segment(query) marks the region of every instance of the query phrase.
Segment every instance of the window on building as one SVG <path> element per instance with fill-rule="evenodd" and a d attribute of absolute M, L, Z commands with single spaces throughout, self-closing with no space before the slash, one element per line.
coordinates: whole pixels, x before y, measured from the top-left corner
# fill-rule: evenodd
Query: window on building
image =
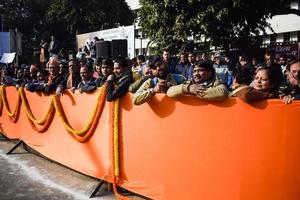
<path fill-rule="evenodd" d="M 276 43 L 276 34 L 272 34 L 271 36 L 270 34 L 270 43 Z"/>

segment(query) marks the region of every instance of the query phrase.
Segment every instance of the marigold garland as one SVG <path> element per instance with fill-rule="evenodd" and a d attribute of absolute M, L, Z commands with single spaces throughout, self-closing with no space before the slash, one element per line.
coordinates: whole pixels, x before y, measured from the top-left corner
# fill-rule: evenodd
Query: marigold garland
<path fill-rule="evenodd" d="M 21 97 L 23 105 L 25 108 L 26 114 L 29 120 L 33 125 L 35 124 L 42 125 L 46 124 L 50 125 L 49 121 L 53 120 L 48 116 L 52 116 L 54 117 L 55 108 L 53 103 L 51 100 L 49 108 L 46 114 L 41 120 L 37 120 L 33 115 L 27 99 L 23 88 L 20 88 L 19 90 L 19 94 Z M 47 130 L 46 128 L 45 130 Z M 40 132 L 39 130 L 38 132 Z"/>
<path fill-rule="evenodd" d="M 18 97 L 15 108 L 14 112 L 11 112 L 9 105 L 7 101 L 6 92 L 4 86 L 0 86 L 0 117 L 2 113 L 3 105 L 6 109 L 9 117 L 15 123 L 18 119 L 20 113 L 21 105 L 25 106 L 26 115 L 31 126 L 34 130 L 41 133 L 46 131 L 49 127 L 54 117 L 55 111 L 56 111 L 64 126 L 67 131 L 72 137 L 74 139 L 79 142 L 84 142 L 88 140 L 94 132 L 96 128 L 103 109 L 105 103 L 106 91 L 107 85 L 106 84 L 99 90 L 99 95 L 97 99 L 97 103 L 94 109 L 88 124 L 80 130 L 74 130 L 69 123 L 65 114 L 62 106 L 60 101 L 56 95 L 52 96 L 50 105 L 46 115 L 40 120 L 37 120 L 34 116 L 31 110 L 26 96 L 23 88 L 19 88 L 18 93 Z M 118 180 L 119 182 L 120 170 L 119 143 L 119 102 L 119 98 L 113 102 L 112 107 L 112 112 L 110 113 L 111 119 L 113 141 L 112 148 L 113 174 L 113 190 L 115 194 L 119 199 L 124 200 L 128 200 L 132 199 L 121 195 L 117 190 Z M 39 129 L 36 125 L 43 125 Z"/>
<path fill-rule="evenodd" d="M 2 98 L 2 87 L 4 86 L 0 86 L 0 116 L 2 116 L 3 103 Z"/>
<path fill-rule="evenodd" d="M 112 126 L 113 143 L 112 145 L 113 150 L 112 154 L 113 166 L 114 173 L 113 180 L 113 190 L 115 194 L 117 197 L 118 198 L 122 200 L 131 200 L 131 198 L 126 197 L 120 194 L 117 189 L 117 185 L 119 180 L 120 170 L 120 166 L 119 147 L 119 99 L 118 99 L 114 101 L 112 107 L 112 111 L 111 116 L 114 118 L 111 120 Z"/>
<path fill-rule="evenodd" d="M 119 177 L 119 123 L 119 99 L 117 99 L 116 101 L 115 99 L 113 113 L 114 117 L 113 122 L 113 133 L 114 153 L 114 164 L 115 162 L 114 175 L 115 177 Z"/>
<path fill-rule="evenodd" d="M 103 87 L 103 92 L 101 96 L 100 101 L 98 101 L 99 106 L 97 108 L 96 115 L 92 124 L 88 132 L 83 136 L 79 136 L 72 134 L 70 134 L 72 138 L 79 142 L 85 142 L 91 137 L 95 130 L 98 124 L 99 119 L 100 119 L 106 98 L 106 85 L 104 89 Z"/>
<path fill-rule="evenodd" d="M 59 117 L 64 125 L 65 129 L 71 134 L 79 136 L 86 135 L 92 127 L 92 126 L 96 120 L 96 123 L 98 120 L 96 116 L 100 116 L 100 114 L 104 105 L 105 101 L 105 97 L 106 85 L 105 85 L 100 89 L 98 98 L 97 99 L 97 103 L 95 107 L 88 123 L 86 126 L 79 130 L 77 130 L 73 129 L 67 119 L 60 101 L 56 95 L 51 96 L 54 103 L 55 109 L 56 110 Z"/>
<path fill-rule="evenodd" d="M 54 117 L 55 111 L 53 103 L 54 104 L 52 101 L 50 105 L 51 106 L 53 107 L 53 111 L 49 112 L 46 116 L 47 116 L 46 120 L 42 127 L 38 128 L 32 120 L 28 117 L 27 118 L 32 128 L 33 129 L 38 132 L 41 133 L 42 133 L 48 130 L 48 128 L 49 128 Z"/>
<path fill-rule="evenodd" d="M 1 101 L 4 105 L 4 107 L 5 107 L 8 114 L 8 115 L 13 123 L 16 123 L 19 117 L 21 105 L 21 98 L 19 94 L 17 100 L 15 107 L 14 112 L 11 112 L 8 102 L 7 103 L 6 91 L 4 86 L 2 86 L 0 87 L 1 93 Z M 1 107 L 2 109 L 2 106 Z"/>
<path fill-rule="evenodd" d="M 18 97 L 15 109 L 13 113 L 10 110 L 9 104 L 8 104 L 6 96 L 5 87 L 0 85 L 0 117 L 2 113 L 3 105 L 6 109 L 9 117 L 15 123 L 18 119 L 20 112 L 21 105 L 25 106 L 25 111 L 29 122 L 32 128 L 36 131 L 40 133 L 45 132 L 49 127 L 54 117 L 55 111 L 57 111 L 59 117 L 64 125 L 64 126 L 67 131 L 72 137 L 74 139 L 79 142 L 86 142 L 93 134 L 96 128 L 104 106 L 106 94 L 107 85 L 106 84 L 99 90 L 99 95 L 97 99 L 97 103 L 94 109 L 88 124 L 80 130 L 74 130 L 69 123 L 65 114 L 62 106 L 60 101 L 57 96 L 53 95 L 51 101 L 49 108 L 45 116 L 41 120 L 37 120 L 34 116 L 31 110 L 25 93 L 22 87 L 18 89 Z M 36 125 L 39 125 L 43 127 L 37 127 Z"/>

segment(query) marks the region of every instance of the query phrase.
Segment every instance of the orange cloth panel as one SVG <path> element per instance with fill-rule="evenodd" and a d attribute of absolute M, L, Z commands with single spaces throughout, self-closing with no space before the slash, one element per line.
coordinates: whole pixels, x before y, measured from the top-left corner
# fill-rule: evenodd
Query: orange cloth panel
<path fill-rule="evenodd" d="M 120 132 L 120 185 L 132 191 L 153 199 L 166 199 L 243 200 L 264 200 L 268 199 L 277 200 L 298 200 L 300 196 L 300 130 L 297 126 L 300 113 L 300 102 L 294 102 L 290 105 L 285 105 L 279 100 L 271 100 L 254 103 L 250 105 L 233 98 L 223 102 L 205 102 L 192 97 L 183 97 L 177 100 L 171 99 L 163 95 L 156 95 L 151 101 L 140 106 L 136 106 L 131 103 L 131 97 L 128 93 L 121 101 Z M 91 176 L 112 182 L 111 136 L 110 105 L 106 102 L 96 130 L 91 139 L 84 143 L 76 142 L 66 131 L 56 112 L 48 131 L 44 133 L 38 133 L 33 130 L 28 122 L 23 105 L 17 123 L 12 123 L 8 117 L 5 108 L 2 109 L 2 115 L 0 119 L 1 129 L 9 138 L 19 138 L 47 157 L 71 168 Z M 73 128 L 80 129 L 88 122 L 97 99 L 97 90 L 94 94 L 64 95 L 60 99 L 67 117 Z M 39 118 L 44 117 L 50 103 L 50 97 L 25 92 L 33 113 Z M 16 88 L 6 88 L 8 101 L 12 111 L 17 98 Z"/>

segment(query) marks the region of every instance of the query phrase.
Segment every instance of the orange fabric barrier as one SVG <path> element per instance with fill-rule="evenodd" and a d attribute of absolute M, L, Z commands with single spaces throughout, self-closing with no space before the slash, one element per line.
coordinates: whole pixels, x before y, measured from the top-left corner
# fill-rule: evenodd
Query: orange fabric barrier
<path fill-rule="evenodd" d="M 279 100 L 269 100 L 247 105 L 237 99 L 230 99 L 224 102 L 208 103 L 192 97 L 184 97 L 177 100 L 170 99 L 163 95 L 157 95 L 148 103 L 138 106 L 132 105 L 130 95 L 128 94 L 120 100 L 119 133 L 119 171 L 118 184 L 139 194 L 156 199 L 254 200 L 263 200 L 267 199 L 278 200 L 298 200 L 300 195 L 300 174 L 298 170 L 300 166 L 300 131 L 297 125 L 300 114 L 300 102 L 294 102 L 290 105 L 285 105 Z M 0 128 L 9 138 L 19 138 L 44 155 L 64 165 L 91 176 L 114 182 L 115 174 L 114 145 L 114 120 L 113 103 L 105 103 L 93 135 L 86 142 L 78 142 L 67 132 L 56 111 L 49 127 L 46 132 L 40 133 L 33 130 L 28 120 L 23 103 L 21 107 L 20 115 L 15 124 L 9 116 L 3 104 Z M 93 95 L 86 94 L 74 95 L 69 93 L 61 97 L 60 101 L 70 125 L 75 129 L 82 129 L 90 120 L 99 96 L 97 90 Z M 29 105 L 36 119 L 42 119 L 48 111 L 52 98 L 25 92 Z M 15 88 L 6 88 L 6 95 L 11 113 L 13 113 L 18 98 L 18 94 Z"/>

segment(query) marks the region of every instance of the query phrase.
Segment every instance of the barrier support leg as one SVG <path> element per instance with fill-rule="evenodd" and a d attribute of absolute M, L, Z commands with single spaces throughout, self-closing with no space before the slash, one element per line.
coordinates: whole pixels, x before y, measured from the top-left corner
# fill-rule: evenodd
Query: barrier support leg
<path fill-rule="evenodd" d="M 23 144 L 23 147 L 27 152 L 28 150 L 25 143 L 21 140 L 11 148 L 6 154 L 8 155 L 12 153 L 16 148 L 22 144 Z"/>
<path fill-rule="evenodd" d="M 105 189 L 105 187 L 103 187 L 101 188 L 102 185 L 106 183 L 104 180 L 100 180 L 95 188 L 92 192 L 89 198 L 92 198 L 96 196 L 96 195 L 100 190 L 102 193 Z M 102 196 L 100 195 L 99 195 L 97 196 Z"/>
<path fill-rule="evenodd" d="M 2 133 L 0 133 L 0 139 L 2 140 L 3 139 L 7 141 L 11 141 L 10 140 L 7 136 Z"/>

